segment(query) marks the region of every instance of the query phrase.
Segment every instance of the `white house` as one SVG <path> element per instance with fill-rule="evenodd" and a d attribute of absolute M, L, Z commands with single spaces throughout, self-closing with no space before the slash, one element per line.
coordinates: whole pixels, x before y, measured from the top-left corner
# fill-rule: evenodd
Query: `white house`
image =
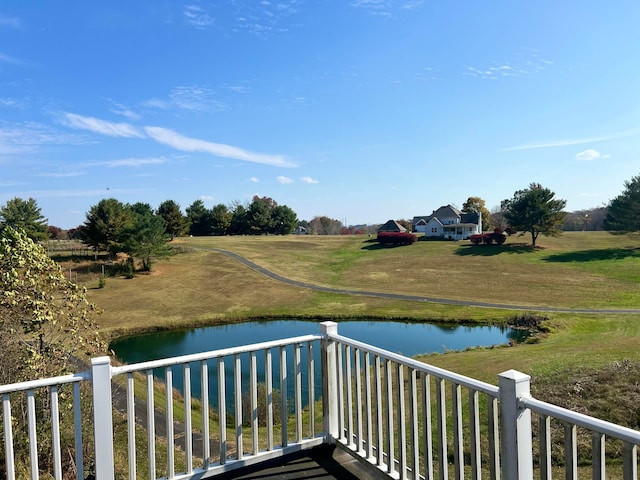
<path fill-rule="evenodd" d="M 461 240 L 468 239 L 472 234 L 482 233 L 482 215 L 476 212 L 468 213 L 463 213 L 451 205 L 447 205 L 441 207 L 428 216 L 417 216 L 412 219 L 412 230 L 416 232 L 424 233 L 426 237 L 434 237 L 453 240 Z"/>

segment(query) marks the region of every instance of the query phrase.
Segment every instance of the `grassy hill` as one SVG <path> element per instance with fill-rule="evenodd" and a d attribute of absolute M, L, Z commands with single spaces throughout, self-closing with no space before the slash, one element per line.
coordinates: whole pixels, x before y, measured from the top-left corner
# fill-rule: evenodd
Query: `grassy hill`
<path fill-rule="evenodd" d="M 332 287 L 407 294 L 514 305 L 577 308 L 640 308 L 640 250 L 635 240 L 625 236 L 613 236 L 604 232 L 568 232 L 558 238 L 542 238 L 538 249 L 532 250 L 517 237 L 511 237 L 504 246 L 474 246 L 466 242 L 422 241 L 410 246 L 395 248 L 379 248 L 369 237 L 357 236 L 215 237 L 178 239 L 183 253 L 158 263 L 151 274 L 137 276 L 133 279 L 108 278 L 104 289 L 90 288 L 89 298 L 105 311 L 98 321 L 106 336 L 117 336 L 150 329 L 185 327 L 258 318 L 400 318 L 418 321 L 436 321 L 500 323 L 522 311 L 514 310 L 444 305 L 321 292 L 280 283 L 252 270 L 221 254 L 205 250 L 210 247 L 233 251 L 280 275 L 305 282 Z M 497 373 L 513 368 L 541 377 L 564 372 L 567 379 L 575 372 L 640 363 L 640 314 L 596 314 L 550 313 L 548 322 L 553 332 L 535 344 L 519 345 L 513 348 L 485 349 L 428 356 L 428 362 L 495 383 Z M 88 286 L 97 287 L 97 279 Z"/>

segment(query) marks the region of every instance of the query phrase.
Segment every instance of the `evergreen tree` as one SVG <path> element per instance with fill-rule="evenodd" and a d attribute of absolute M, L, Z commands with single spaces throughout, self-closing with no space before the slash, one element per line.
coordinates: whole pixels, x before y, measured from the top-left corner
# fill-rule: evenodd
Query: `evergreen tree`
<path fill-rule="evenodd" d="M 558 236 L 562 233 L 561 226 L 566 215 L 563 210 L 566 205 L 566 200 L 554 199 L 555 193 L 537 183 L 531 183 L 528 189 L 516 191 L 512 199 L 507 199 L 502 202 L 503 215 L 509 226 L 517 231 L 531 234 L 532 246 L 535 247 L 537 238 L 540 234 L 550 236 Z"/>
<path fill-rule="evenodd" d="M 130 207 L 132 214 L 132 225 L 124 235 L 124 250 L 135 258 L 139 258 L 142 263 L 142 269 L 145 271 L 151 271 L 153 258 L 166 257 L 173 254 L 173 248 L 167 244 L 168 238 L 162 219 L 154 213 L 152 207 L 148 204 L 139 202 Z"/>
<path fill-rule="evenodd" d="M 192 203 L 189 207 L 185 208 L 188 227 L 188 232 L 190 235 L 197 236 L 210 235 L 212 232 L 212 223 L 211 212 L 206 207 L 200 198 Z"/>
<path fill-rule="evenodd" d="M 211 226 L 211 230 L 213 235 L 225 235 L 228 233 L 231 226 L 233 215 L 227 206 L 223 204 L 218 204 L 213 207 L 210 213 Z"/>
<path fill-rule="evenodd" d="M 623 234 L 627 233 L 640 232 L 640 174 L 629 180 L 624 182 L 625 190 L 609 203 L 604 223 L 604 229 L 615 234 Z"/>
<path fill-rule="evenodd" d="M 101 200 L 97 205 L 92 206 L 86 215 L 86 219 L 84 223 L 79 229 L 79 235 L 83 242 L 97 250 L 103 249 L 108 251 L 112 255 L 124 250 L 124 238 L 125 232 L 129 231 L 132 226 L 132 213 L 130 209 L 119 201 L 113 198 Z"/>
<path fill-rule="evenodd" d="M 35 241 L 46 241 L 49 237 L 48 232 L 47 219 L 42 215 L 40 207 L 38 207 L 36 200 L 32 198 L 26 200 L 16 197 L 6 202 L 4 206 L 0 207 L 0 225 L 4 225 L 9 226 L 15 229 L 21 229 L 26 233 L 28 237 Z"/>
<path fill-rule="evenodd" d="M 162 217 L 166 231 L 170 234 L 171 240 L 176 237 L 182 235 L 186 232 L 188 227 L 186 219 L 182 213 L 179 204 L 172 200 L 166 200 L 160 204 L 156 213 Z"/>

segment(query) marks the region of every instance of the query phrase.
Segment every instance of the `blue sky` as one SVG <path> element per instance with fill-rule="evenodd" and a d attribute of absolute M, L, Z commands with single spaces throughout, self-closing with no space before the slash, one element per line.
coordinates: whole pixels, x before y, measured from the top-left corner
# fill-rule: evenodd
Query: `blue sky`
<path fill-rule="evenodd" d="M 51 2 L 23 0 L 0 4 L 0 205 L 14 197 L 35 198 L 51 224 L 70 229 L 82 223 L 90 206 L 109 196 L 130 203 L 142 201 L 157 207 L 164 199 L 176 200 L 183 209 L 199 198 L 208 206 L 250 201 L 253 195 L 268 196 L 296 211 L 301 220 L 322 214 L 354 225 L 429 214 L 443 204 L 461 206 L 470 195 L 482 197 L 490 210 L 533 181 L 554 190 L 571 211 L 601 206 L 621 192 L 625 181 L 640 173 L 640 3 L 636 0 L 597 1 L 435 0 L 221 0 L 208 2 L 142 1 Z"/>

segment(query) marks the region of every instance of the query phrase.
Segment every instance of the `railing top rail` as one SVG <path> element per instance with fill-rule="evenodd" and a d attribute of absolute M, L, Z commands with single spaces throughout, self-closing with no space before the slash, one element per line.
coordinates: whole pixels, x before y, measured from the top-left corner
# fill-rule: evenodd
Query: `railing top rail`
<path fill-rule="evenodd" d="M 306 335 L 247 345 L 216 350 L 205 352 L 174 357 L 163 359 L 132 364 L 112 367 L 112 375 L 116 375 L 138 371 L 166 367 L 183 364 L 234 355 L 281 347 L 284 346 L 315 341 L 323 339 L 322 335 L 316 334 Z"/>
<path fill-rule="evenodd" d="M 640 445 L 640 431 L 635 430 L 589 416 L 530 397 L 520 397 L 519 400 L 520 405 L 538 413 L 543 414 L 574 425 L 634 444 Z"/>
<path fill-rule="evenodd" d="M 91 372 L 88 371 L 78 373 L 59 376 L 48 378 L 10 384 L 0 386 L 0 395 L 39 388 L 54 386 L 70 383 L 80 382 L 86 380 L 91 379 Z"/>
<path fill-rule="evenodd" d="M 499 387 L 481 381 L 421 362 L 417 360 L 407 357 L 355 340 L 340 335 L 328 334 L 329 338 L 349 346 L 372 353 L 379 356 L 414 369 L 452 382 L 497 398 L 499 395 Z"/>

